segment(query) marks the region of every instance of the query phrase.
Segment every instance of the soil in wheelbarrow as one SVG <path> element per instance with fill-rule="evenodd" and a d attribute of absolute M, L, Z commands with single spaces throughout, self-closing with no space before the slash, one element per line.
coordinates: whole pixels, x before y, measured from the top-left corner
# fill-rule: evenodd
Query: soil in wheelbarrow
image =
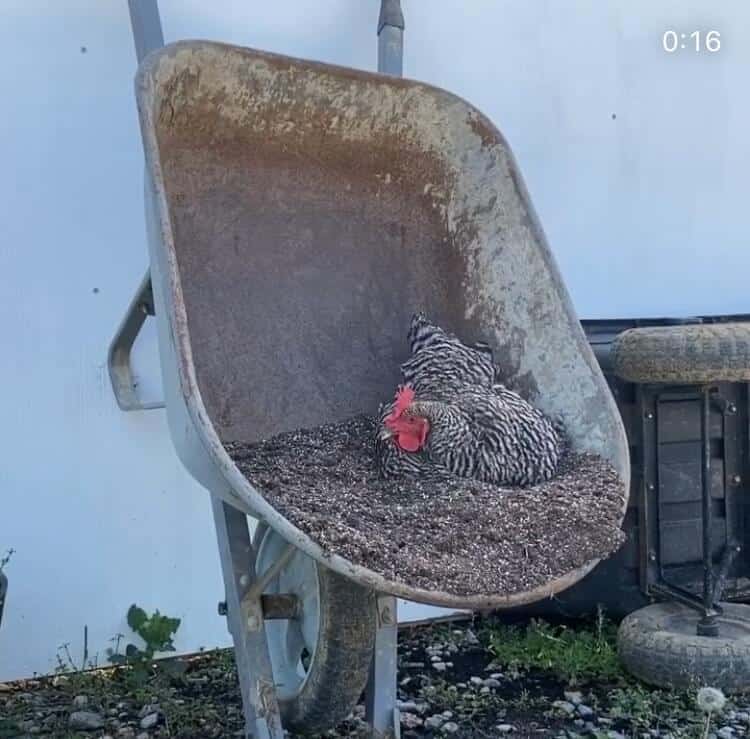
<path fill-rule="evenodd" d="M 554 480 L 527 488 L 506 488 L 448 475 L 439 480 L 384 480 L 378 475 L 373 454 L 374 419 L 362 415 L 343 423 L 285 433 L 257 443 L 225 442 L 225 448 L 247 478 L 281 514 L 330 553 L 338 554 L 383 576 L 416 587 L 459 595 L 509 594 L 530 590 L 596 559 L 610 555 L 625 540 L 621 528 L 623 486 L 616 471 L 603 458 L 567 453 Z"/>

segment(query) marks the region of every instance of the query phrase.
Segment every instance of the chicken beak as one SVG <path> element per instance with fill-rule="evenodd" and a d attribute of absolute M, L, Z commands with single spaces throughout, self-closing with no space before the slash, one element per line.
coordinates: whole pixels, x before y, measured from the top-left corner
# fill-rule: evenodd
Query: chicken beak
<path fill-rule="evenodd" d="M 379 437 L 381 441 L 385 441 L 391 438 L 395 435 L 395 432 L 385 426 L 381 431 Z"/>

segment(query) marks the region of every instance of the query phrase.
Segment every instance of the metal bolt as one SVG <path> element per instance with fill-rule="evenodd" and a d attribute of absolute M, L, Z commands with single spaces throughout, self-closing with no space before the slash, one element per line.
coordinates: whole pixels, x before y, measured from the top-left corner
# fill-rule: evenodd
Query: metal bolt
<path fill-rule="evenodd" d="M 727 405 L 727 413 L 730 414 L 735 414 L 737 411 L 737 407 L 735 404 L 731 403 Z"/>
<path fill-rule="evenodd" d="M 248 630 L 253 631 L 257 631 L 259 627 L 259 620 L 257 616 L 253 614 L 249 614 L 247 618 L 247 626 Z"/>
<path fill-rule="evenodd" d="M 651 412 L 647 412 L 646 414 L 646 418 L 650 420 L 654 418 L 654 414 Z"/>
<path fill-rule="evenodd" d="M 648 485 L 648 489 L 649 491 L 653 491 L 655 490 L 655 486 L 653 483 L 649 483 Z"/>
<path fill-rule="evenodd" d="M 240 586 L 244 588 L 249 586 L 250 583 L 250 579 L 248 574 L 244 574 L 240 576 L 239 581 Z"/>
<path fill-rule="evenodd" d="M 226 616 L 228 611 L 227 606 L 227 602 L 225 601 L 220 601 L 218 604 L 218 608 L 217 608 L 219 616 Z"/>
<path fill-rule="evenodd" d="M 651 551 L 649 554 L 649 561 L 653 561 L 652 562 L 656 561 L 656 556 L 655 552 Z"/>
<path fill-rule="evenodd" d="M 739 485 L 742 481 L 742 477 L 738 474 L 736 474 L 732 476 L 731 480 L 734 485 Z"/>

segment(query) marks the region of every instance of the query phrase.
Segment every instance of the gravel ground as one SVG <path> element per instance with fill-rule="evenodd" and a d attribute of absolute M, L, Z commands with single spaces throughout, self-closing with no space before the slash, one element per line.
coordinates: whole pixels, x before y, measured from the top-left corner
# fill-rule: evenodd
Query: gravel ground
<path fill-rule="evenodd" d="M 509 594 L 532 589 L 596 559 L 606 557 L 621 546 L 625 536 L 620 529 L 623 491 L 619 476 L 605 460 L 589 455 L 567 455 L 555 480 L 526 488 L 506 488 L 451 476 L 438 480 L 382 480 L 374 465 L 372 440 L 374 421 L 364 416 L 339 424 L 287 433 L 259 443 L 225 442 L 226 449 L 246 477 L 278 511 L 329 552 L 339 554 L 388 578 L 413 586 L 460 595 Z"/>
<path fill-rule="evenodd" d="M 497 662 L 487 647 L 493 624 L 480 622 L 403 629 L 400 634 L 399 683 L 402 735 L 406 739 L 454 737 L 472 739 L 506 736 L 512 738 L 533 737 L 617 739 L 676 739 L 702 736 L 703 716 L 695 707 L 694 695 L 647 689 L 624 675 L 597 676 L 571 683 L 553 670 L 525 669 Z M 181 676 L 158 669 L 146 684 L 134 686 L 123 670 L 67 675 L 0 685 L 0 738 L 29 739 L 35 736 L 75 739 L 87 737 L 198 739 L 242 736 L 241 708 L 232 651 L 224 650 L 200 655 L 185 661 L 186 671 Z M 711 721 L 711 739 L 730 739 L 749 735 L 750 709 L 746 702 L 730 703 Z M 364 737 L 361 704 L 341 726 L 326 737 Z"/>

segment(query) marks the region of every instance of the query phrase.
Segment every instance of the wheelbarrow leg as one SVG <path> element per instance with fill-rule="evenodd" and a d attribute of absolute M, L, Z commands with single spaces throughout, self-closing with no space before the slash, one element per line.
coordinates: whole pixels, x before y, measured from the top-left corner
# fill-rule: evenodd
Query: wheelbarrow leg
<path fill-rule="evenodd" d="M 224 581 L 226 590 L 226 609 L 229 629 L 234 641 L 236 663 L 239 677 L 246 728 L 246 737 L 257 739 L 283 739 L 283 732 L 267 644 L 260 596 L 253 587 L 256 578 L 255 559 L 256 554 L 252 546 L 246 515 L 212 494 L 212 504 Z"/>
<path fill-rule="evenodd" d="M 400 739 L 400 720 L 397 705 L 397 599 L 392 596 L 379 596 L 377 600 L 378 622 L 373 659 L 369 679 L 366 690 L 366 719 L 372 730 L 373 736 L 379 738 Z"/>

